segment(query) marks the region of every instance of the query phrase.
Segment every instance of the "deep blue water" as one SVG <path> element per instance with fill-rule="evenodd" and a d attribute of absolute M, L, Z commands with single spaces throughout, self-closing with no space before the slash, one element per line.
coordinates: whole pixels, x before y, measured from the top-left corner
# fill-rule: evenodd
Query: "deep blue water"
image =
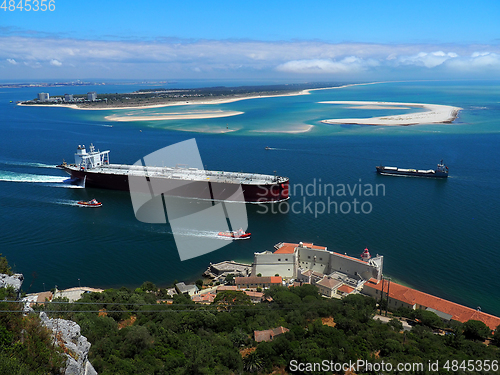
<path fill-rule="evenodd" d="M 0 249 L 17 271 L 25 274 L 24 290 L 32 292 L 54 287 L 65 288 L 80 284 L 97 287 L 136 286 L 147 280 L 163 286 L 176 280 L 196 280 L 210 262 L 232 259 L 251 262 L 255 251 L 271 250 L 277 242 L 311 242 L 357 257 L 365 247 L 384 256 L 386 274 L 413 287 L 472 307 L 481 306 L 483 310 L 500 316 L 500 281 L 497 277 L 500 169 L 497 162 L 500 158 L 500 82 L 422 82 L 371 85 L 312 92 L 308 95 L 248 100 L 220 105 L 154 109 L 155 113 L 215 109 L 241 111 L 242 115 L 218 119 L 147 122 L 111 122 L 104 117 L 119 111 L 82 111 L 59 108 L 25 108 L 8 102 L 34 98 L 41 88 L 0 90 L 0 226 Z M 52 167 L 65 159 L 71 162 L 77 145 L 94 143 L 98 148 L 111 150 L 111 162 L 132 163 L 157 149 L 195 137 L 207 169 L 288 175 L 292 184 L 305 186 L 312 183 L 353 185 L 384 184 L 386 195 L 354 197 L 372 211 L 368 214 L 334 213 L 317 215 L 304 208 L 303 196 L 293 196 L 289 203 L 295 203 L 295 212 L 283 213 L 291 206 L 274 206 L 276 213 L 266 212 L 259 206 L 247 206 L 252 240 L 234 242 L 220 250 L 181 263 L 168 225 L 143 224 L 135 219 L 129 195 L 123 192 L 71 188 L 64 181 L 67 175 Z M 464 108 L 455 124 L 431 125 L 392 128 L 354 125 L 348 126 L 320 124 L 320 120 L 328 118 L 366 117 L 400 113 L 396 110 L 363 110 L 317 103 L 325 100 L 369 100 L 447 104 Z M 381 164 L 424 169 L 432 168 L 443 158 L 451 171 L 447 181 L 426 179 L 376 176 L 374 166 Z M 128 92 L 142 87 L 121 85 L 73 88 L 75 94 L 95 90 L 101 92 Z M 82 209 L 73 205 L 75 201 L 94 197 L 106 203 L 99 209 Z M 192 131 L 227 127 L 238 131 L 224 134 L 212 134 Z M 312 207 L 328 202 L 326 197 L 305 197 Z M 332 196 L 331 201 L 352 203 L 353 197 Z M 49 88 L 51 95 L 64 94 L 69 88 Z M 313 124 L 309 133 L 281 133 L 303 129 Z M 192 81 L 175 85 L 197 86 Z"/>

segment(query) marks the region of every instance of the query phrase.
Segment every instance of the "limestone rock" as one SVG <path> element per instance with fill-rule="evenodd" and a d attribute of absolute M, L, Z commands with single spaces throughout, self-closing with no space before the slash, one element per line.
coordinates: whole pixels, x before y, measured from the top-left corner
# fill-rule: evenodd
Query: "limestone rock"
<path fill-rule="evenodd" d="M 24 278 L 23 274 L 14 274 L 11 276 L 4 274 L 0 273 L 0 288 L 5 288 L 9 286 L 12 286 L 17 294 L 18 294 L 21 288 Z"/>
<path fill-rule="evenodd" d="M 43 325 L 53 331 L 55 343 L 64 350 L 64 352 L 68 358 L 66 365 L 65 375 L 97 375 L 97 373 L 91 364 L 88 359 L 88 354 L 91 346 L 86 337 L 82 336 L 80 332 L 80 326 L 76 323 L 69 320 L 49 318 L 44 312 L 40 312 L 40 316 Z"/>

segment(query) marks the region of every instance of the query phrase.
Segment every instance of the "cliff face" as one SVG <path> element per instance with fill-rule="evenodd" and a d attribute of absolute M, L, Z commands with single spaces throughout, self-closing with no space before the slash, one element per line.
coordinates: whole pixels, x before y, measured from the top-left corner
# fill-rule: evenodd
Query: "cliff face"
<path fill-rule="evenodd" d="M 53 331 L 55 344 L 62 348 L 68 359 L 66 365 L 65 375 L 97 375 L 97 373 L 88 359 L 88 354 L 91 346 L 86 337 L 82 336 L 80 332 L 80 326 L 76 323 L 69 320 L 49 318 L 44 312 L 40 312 L 40 317 L 43 325 Z"/>
<path fill-rule="evenodd" d="M 14 274 L 10 276 L 6 274 L 0 273 L 0 288 L 5 288 L 11 285 L 14 289 L 16 294 L 19 294 L 22 284 L 24 279 L 23 274 Z"/>

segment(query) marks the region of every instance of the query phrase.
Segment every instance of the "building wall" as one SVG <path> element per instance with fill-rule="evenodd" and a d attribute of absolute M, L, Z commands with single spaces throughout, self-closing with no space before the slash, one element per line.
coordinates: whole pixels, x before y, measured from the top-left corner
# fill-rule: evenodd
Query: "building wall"
<path fill-rule="evenodd" d="M 371 278 L 380 279 L 382 274 L 383 260 L 382 256 L 373 258 L 366 262 L 341 255 L 330 251 L 318 249 L 313 249 L 298 246 L 294 254 L 274 253 L 268 251 L 260 253 L 255 253 L 252 271 L 252 275 L 262 274 L 262 276 L 273 276 L 278 273 L 281 277 L 294 278 L 298 276 L 297 269 L 310 270 L 324 274 L 329 274 L 336 271 L 345 274 L 353 276 L 358 275 L 367 280 Z"/>
<path fill-rule="evenodd" d="M 280 276 L 288 278 L 292 278 L 296 276 L 295 258 L 295 254 L 276 254 L 268 252 L 262 253 L 254 253 L 254 264 L 252 274 L 254 277 L 260 273 L 263 276 L 273 276 L 277 274 Z"/>
<path fill-rule="evenodd" d="M 394 298 L 389 298 L 389 303 L 388 305 L 390 309 L 397 309 L 403 307 L 413 309 L 417 308 L 416 307 L 416 306 L 396 299 Z M 362 292 L 372 297 L 378 302 L 380 302 L 381 298 L 381 294 L 382 292 L 374 288 L 373 288 L 366 284 L 364 284 Z M 387 301 L 387 293 L 383 291 L 383 299 Z M 385 290 L 387 286 L 383 288 Z"/>
<path fill-rule="evenodd" d="M 329 273 L 330 263 L 330 256 L 331 252 L 323 250 L 318 250 L 298 247 L 297 250 L 298 258 L 298 263 L 299 267 L 304 269 L 308 269 L 325 274 Z"/>
<path fill-rule="evenodd" d="M 349 258 L 347 258 L 339 254 L 328 251 L 303 248 L 298 248 L 298 263 L 300 268 L 309 269 L 326 274 L 329 274 L 335 271 L 350 275 L 354 275 L 358 274 L 366 280 L 372 278 L 379 279 L 381 274 L 376 267 L 378 266 L 382 267 L 382 257 L 375 258 L 368 263 L 359 261 Z"/>

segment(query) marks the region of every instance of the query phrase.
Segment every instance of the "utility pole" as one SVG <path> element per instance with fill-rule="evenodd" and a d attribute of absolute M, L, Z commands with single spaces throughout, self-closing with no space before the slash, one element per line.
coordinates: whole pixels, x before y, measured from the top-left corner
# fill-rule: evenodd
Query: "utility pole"
<path fill-rule="evenodd" d="M 388 310 L 389 300 L 389 296 L 390 286 L 391 278 L 388 278 L 388 285 L 387 296 L 387 300 L 386 311 L 385 316 L 387 316 Z"/>
<path fill-rule="evenodd" d="M 384 285 L 384 276 L 382 276 L 382 288 L 380 301 L 379 305 L 380 309 L 380 315 L 382 315 L 382 303 L 383 299 Z"/>

